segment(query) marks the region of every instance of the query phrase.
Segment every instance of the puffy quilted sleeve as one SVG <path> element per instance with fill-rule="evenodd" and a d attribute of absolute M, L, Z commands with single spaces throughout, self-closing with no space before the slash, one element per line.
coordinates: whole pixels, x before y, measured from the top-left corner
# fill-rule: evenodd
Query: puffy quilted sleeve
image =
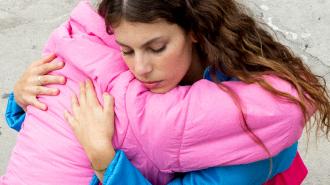
<path fill-rule="evenodd" d="M 167 172 L 183 172 L 196 170 L 214 166 L 244 164 L 264 159 L 269 158 L 265 150 L 251 138 L 250 134 L 242 127 L 242 111 L 245 115 L 247 123 L 251 129 L 262 141 L 273 156 L 296 142 L 301 135 L 304 127 L 303 115 L 299 106 L 288 101 L 274 96 L 256 84 L 245 84 L 241 82 L 223 82 L 240 98 L 242 110 L 236 105 L 231 96 L 216 84 L 202 79 L 191 86 L 179 87 L 165 94 L 153 94 L 148 91 L 143 92 L 143 87 L 137 82 L 132 82 L 127 91 L 127 112 L 134 134 L 139 140 L 143 149 L 160 170 Z M 288 83 L 275 77 L 269 76 L 265 79 L 277 89 L 292 95 L 297 96 L 294 88 Z"/>

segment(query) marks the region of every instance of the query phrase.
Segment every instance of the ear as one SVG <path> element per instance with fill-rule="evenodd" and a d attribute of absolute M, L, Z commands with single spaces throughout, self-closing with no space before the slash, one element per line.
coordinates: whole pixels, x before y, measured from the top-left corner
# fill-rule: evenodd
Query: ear
<path fill-rule="evenodd" d="M 196 37 L 195 32 L 194 34 L 191 30 L 188 35 L 192 41 L 194 43 L 198 43 L 198 41 Z"/>

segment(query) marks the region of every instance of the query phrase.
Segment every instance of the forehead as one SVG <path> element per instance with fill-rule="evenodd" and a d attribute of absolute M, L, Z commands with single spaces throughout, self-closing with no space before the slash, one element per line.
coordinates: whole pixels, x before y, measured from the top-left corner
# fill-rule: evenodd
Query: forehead
<path fill-rule="evenodd" d="M 116 39 L 121 42 L 129 43 L 134 42 L 138 42 L 140 43 L 150 39 L 150 38 L 161 37 L 171 37 L 175 36 L 179 34 L 183 34 L 182 30 L 178 25 L 174 24 L 169 24 L 168 22 L 164 21 L 159 21 L 151 23 L 130 22 L 123 20 L 113 29 Z"/>

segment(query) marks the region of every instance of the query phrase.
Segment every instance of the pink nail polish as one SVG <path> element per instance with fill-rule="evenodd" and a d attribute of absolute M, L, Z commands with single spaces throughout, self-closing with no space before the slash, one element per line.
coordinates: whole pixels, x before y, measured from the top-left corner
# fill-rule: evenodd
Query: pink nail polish
<path fill-rule="evenodd" d="M 66 83 L 66 78 L 65 77 L 61 77 L 61 83 L 64 84 Z"/>

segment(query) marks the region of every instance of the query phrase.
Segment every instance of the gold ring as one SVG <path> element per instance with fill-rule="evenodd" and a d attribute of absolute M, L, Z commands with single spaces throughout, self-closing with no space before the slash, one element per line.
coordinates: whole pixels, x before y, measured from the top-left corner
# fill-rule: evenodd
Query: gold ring
<path fill-rule="evenodd" d="M 38 76 L 38 81 L 40 86 L 42 86 L 41 76 Z"/>

